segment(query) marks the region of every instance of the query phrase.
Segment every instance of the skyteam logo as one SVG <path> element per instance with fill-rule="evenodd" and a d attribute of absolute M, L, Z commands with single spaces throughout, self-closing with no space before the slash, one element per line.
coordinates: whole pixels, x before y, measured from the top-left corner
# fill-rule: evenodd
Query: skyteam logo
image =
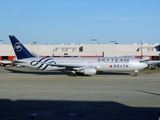
<path fill-rule="evenodd" d="M 43 70 L 44 70 L 49 66 L 51 66 L 57 63 L 54 61 L 52 60 L 54 59 L 49 58 L 42 58 L 38 60 L 34 60 L 30 62 L 30 65 L 35 66 L 40 69 Z"/>
<path fill-rule="evenodd" d="M 15 43 L 14 45 L 14 49 L 18 52 L 20 52 L 22 50 L 22 46 L 21 43 L 17 42 L 19 43 Z"/>

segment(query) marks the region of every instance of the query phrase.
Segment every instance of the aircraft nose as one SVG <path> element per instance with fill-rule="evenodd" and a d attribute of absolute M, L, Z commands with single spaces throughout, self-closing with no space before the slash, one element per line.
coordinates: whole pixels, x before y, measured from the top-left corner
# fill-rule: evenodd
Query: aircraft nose
<path fill-rule="evenodd" d="M 146 61 L 143 66 L 145 67 L 143 68 L 147 68 L 148 67 L 148 63 Z"/>
<path fill-rule="evenodd" d="M 148 67 L 148 63 L 145 61 L 140 61 L 139 67 L 140 65 L 141 67 L 141 69 L 146 68 Z"/>

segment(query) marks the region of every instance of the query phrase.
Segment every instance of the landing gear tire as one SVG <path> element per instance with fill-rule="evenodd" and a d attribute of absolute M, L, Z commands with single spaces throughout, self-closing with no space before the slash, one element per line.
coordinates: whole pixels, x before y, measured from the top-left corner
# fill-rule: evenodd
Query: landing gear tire
<path fill-rule="evenodd" d="M 70 77 L 71 76 L 77 76 L 75 74 L 77 73 L 75 71 L 71 71 Z"/>
<path fill-rule="evenodd" d="M 73 76 L 75 74 L 71 73 L 70 76 Z"/>
<path fill-rule="evenodd" d="M 134 75 L 135 77 L 138 76 L 138 70 L 133 71 L 135 72 Z"/>
<path fill-rule="evenodd" d="M 75 78 L 77 75 L 78 74 L 74 74 Z"/>
<path fill-rule="evenodd" d="M 75 76 L 76 78 L 77 74 L 75 73 L 71 73 L 70 77 L 71 76 Z"/>
<path fill-rule="evenodd" d="M 137 75 L 138 77 L 138 73 L 134 73 L 135 78 Z"/>

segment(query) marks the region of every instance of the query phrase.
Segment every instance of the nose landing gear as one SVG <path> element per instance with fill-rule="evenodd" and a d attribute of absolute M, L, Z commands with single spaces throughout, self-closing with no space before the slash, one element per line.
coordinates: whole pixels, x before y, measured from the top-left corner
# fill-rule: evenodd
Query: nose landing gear
<path fill-rule="evenodd" d="M 136 70 L 135 69 L 134 74 L 135 77 L 138 76 L 138 70 Z"/>

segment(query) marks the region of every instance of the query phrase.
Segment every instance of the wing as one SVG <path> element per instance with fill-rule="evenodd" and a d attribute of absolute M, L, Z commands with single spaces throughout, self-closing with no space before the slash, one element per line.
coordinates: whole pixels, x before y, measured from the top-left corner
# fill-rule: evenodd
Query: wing
<path fill-rule="evenodd" d="M 83 65 L 71 64 L 59 64 L 55 63 L 57 64 L 47 64 L 50 66 L 65 67 L 66 69 L 75 70 L 82 70 L 86 68 L 96 68 L 96 66 L 87 65 Z"/>
<path fill-rule="evenodd" d="M 152 60 L 146 62 L 150 65 L 156 65 L 160 64 L 160 60 L 154 61 L 150 61 Z"/>
<path fill-rule="evenodd" d="M 59 64 L 55 63 L 57 64 L 53 63 L 55 64 L 49 64 L 47 65 L 51 66 L 64 67 L 72 67 L 70 68 L 79 67 L 77 68 L 82 67 L 83 67 L 83 65 L 79 65 L 69 64 Z"/>

